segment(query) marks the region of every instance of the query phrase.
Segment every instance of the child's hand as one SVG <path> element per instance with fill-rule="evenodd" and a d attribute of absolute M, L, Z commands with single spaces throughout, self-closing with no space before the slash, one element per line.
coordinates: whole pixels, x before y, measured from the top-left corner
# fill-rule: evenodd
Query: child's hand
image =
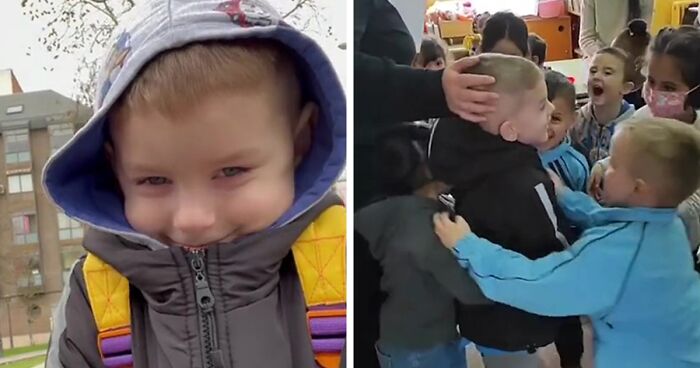
<path fill-rule="evenodd" d="M 587 191 L 590 196 L 594 198 L 597 202 L 601 202 L 602 198 L 602 183 L 606 167 L 603 161 L 598 161 L 600 162 L 595 163 L 592 169 L 587 187 Z"/>
<path fill-rule="evenodd" d="M 472 232 L 470 227 L 463 217 L 457 215 L 454 222 L 451 220 L 448 213 L 436 213 L 434 217 L 435 232 L 446 248 L 453 249 L 456 247 L 458 241 L 464 238 Z"/>
<path fill-rule="evenodd" d="M 565 185 L 561 178 L 553 171 L 550 169 L 546 169 L 554 185 L 555 192 L 558 193 L 565 188 Z"/>

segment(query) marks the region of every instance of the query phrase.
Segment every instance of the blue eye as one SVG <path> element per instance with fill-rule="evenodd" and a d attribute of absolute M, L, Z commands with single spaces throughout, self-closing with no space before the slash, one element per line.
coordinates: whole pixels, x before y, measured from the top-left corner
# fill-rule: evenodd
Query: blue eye
<path fill-rule="evenodd" d="M 141 179 L 136 183 L 140 185 L 145 184 L 149 185 L 158 186 L 163 185 L 168 183 L 168 179 L 164 177 L 147 177 L 149 178 Z"/>
<path fill-rule="evenodd" d="M 232 177 L 244 172 L 245 172 L 245 168 L 235 167 L 228 167 L 221 170 L 223 176 L 228 177 Z"/>

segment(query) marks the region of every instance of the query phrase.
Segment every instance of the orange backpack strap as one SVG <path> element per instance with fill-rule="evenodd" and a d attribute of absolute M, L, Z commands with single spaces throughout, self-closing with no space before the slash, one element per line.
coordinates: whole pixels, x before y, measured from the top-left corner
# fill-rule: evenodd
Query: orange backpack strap
<path fill-rule="evenodd" d="M 296 241 L 292 248 L 297 270 L 299 274 L 308 310 L 307 317 L 317 363 L 323 368 L 339 368 L 340 358 L 346 335 L 346 212 L 344 206 L 336 205 L 325 210 L 316 220 L 312 222 Z"/>

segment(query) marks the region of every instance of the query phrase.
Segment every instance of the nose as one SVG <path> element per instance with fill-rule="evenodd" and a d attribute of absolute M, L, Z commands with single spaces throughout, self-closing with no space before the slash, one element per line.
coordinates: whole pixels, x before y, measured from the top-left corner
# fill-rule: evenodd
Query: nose
<path fill-rule="evenodd" d="M 187 237 L 197 237 L 204 232 L 212 227 L 216 220 L 216 216 L 214 208 L 206 200 L 198 199 L 195 196 L 190 198 L 184 198 L 179 202 L 173 217 L 173 226 L 176 231 Z"/>

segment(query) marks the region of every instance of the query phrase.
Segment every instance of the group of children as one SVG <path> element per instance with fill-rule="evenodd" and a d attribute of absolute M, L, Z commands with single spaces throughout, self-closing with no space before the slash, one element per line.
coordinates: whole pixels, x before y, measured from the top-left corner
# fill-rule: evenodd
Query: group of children
<path fill-rule="evenodd" d="M 542 70 L 546 46 L 540 38 L 528 34 L 526 24 L 511 13 L 496 13 L 484 25 L 479 64 L 466 72 L 494 76 L 497 82 L 490 89 L 500 94 L 497 111 L 478 124 L 454 118 L 407 124 L 386 135 L 380 159 L 388 192 L 396 195 L 357 212 L 354 228 L 368 240 L 372 254 L 383 266 L 382 288 L 388 295 L 382 307 L 377 353 L 382 367 L 465 367 L 464 345 L 473 341 L 483 356 L 486 367 L 537 367 L 536 350 L 555 342 L 564 367 L 580 367 L 583 350 L 579 315 L 593 322 L 596 367 L 700 367 L 700 277 L 694 270 L 693 257 L 698 246 L 700 163 L 700 32 L 697 28 L 663 29 L 652 41 L 643 21 L 635 20 L 613 42 L 613 47 L 600 49 L 589 61 L 588 102 L 577 112 L 575 89 L 562 73 Z M 448 63 L 446 50 L 416 56 L 413 67 L 429 67 Z M 440 41 L 428 38 L 421 49 L 440 50 Z M 457 261 L 472 277 L 466 280 L 453 269 Z"/>

